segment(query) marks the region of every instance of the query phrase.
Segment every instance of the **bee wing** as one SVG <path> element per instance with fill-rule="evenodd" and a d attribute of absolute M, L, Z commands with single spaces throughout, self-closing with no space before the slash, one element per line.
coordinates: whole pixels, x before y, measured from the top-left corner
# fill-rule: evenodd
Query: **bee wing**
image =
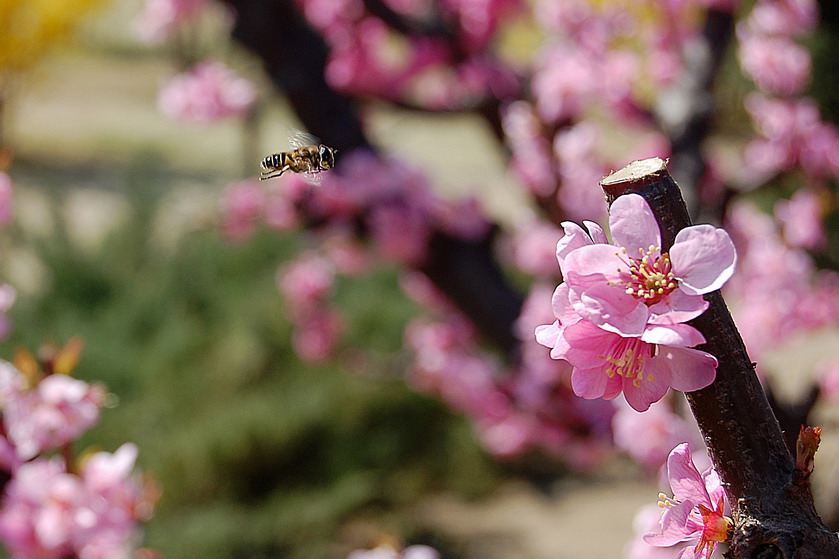
<path fill-rule="evenodd" d="M 303 174 L 308 182 L 315 186 L 320 186 L 322 182 L 322 173 L 310 171 Z"/>
<path fill-rule="evenodd" d="M 288 140 L 290 145 L 295 149 L 299 149 L 307 146 L 314 145 L 316 146 L 320 144 L 320 140 L 315 136 L 304 131 L 295 129 L 290 131 L 290 134 Z"/>

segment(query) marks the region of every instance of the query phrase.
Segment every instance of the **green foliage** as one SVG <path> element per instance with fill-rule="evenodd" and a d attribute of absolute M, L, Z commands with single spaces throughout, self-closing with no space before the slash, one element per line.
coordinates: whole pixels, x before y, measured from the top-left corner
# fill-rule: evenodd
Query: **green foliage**
<path fill-rule="evenodd" d="M 369 374 L 347 374 L 336 364 L 313 367 L 301 363 L 290 350 L 291 328 L 275 285 L 276 265 L 294 254 L 296 239 L 263 232 L 245 244 L 229 245 L 213 230 L 193 231 L 166 249 L 155 242 L 152 228 L 160 197 L 155 176 L 146 167 L 129 172 L 130 215 L 96 251 L 76 248 L 62 227 L 39 241 L 25 239 L 50 272 L 48 287 L 36 296 L 22 297 L 11 313 L 17 329 L 1 350 L 7 358 L 18 344 L 32 348 L 49 339 L 61 342 L 78 333 L 87 341 L 77 373 L 83 379 L 103 381 L 120 403 L 104 412 L 100 424 L 82 442 L 112 450 L 127 440 L 140 446 L 140 465 L 160 481 L 164 495 L 155 518 L 147 528 L 146 543 L 170 557 L 213 559 L 327 557 L 336 530 L 344 520 L 359 514 L 385 519 L 383 524 L 410 537 L 409 516 L 401 514 L 426 493 L 448 489 L 475 495 L 488 489 L 497 477 L 494 468 L 479 451 L 465 422 L 449 413 L 442 404 L 411 392 L 402 383 L 393 358 L 372 359 Z M 395 270 L 380 270 L 366 280 L 341 283 L 338 298 L 348 311 L 350 340 L 355 344 L 371 344 L 381 355 L 390 356 L 401 347 L 401 328 L 415 310 L 398 292 Z"/>

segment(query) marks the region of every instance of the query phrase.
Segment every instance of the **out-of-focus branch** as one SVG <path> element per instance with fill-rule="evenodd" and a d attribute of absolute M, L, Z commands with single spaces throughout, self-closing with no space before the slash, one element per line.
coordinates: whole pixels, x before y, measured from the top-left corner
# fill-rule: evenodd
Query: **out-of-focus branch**
<path fill-rule="evenodd" d="M 760 558 L 809 559 L 839 556 L 839 538 L 824 526 L 816 513 L 808 482 L 802 483 L 777 421 L 770 407 L 739 334 L 719 291 L 704 296 L 711 308 L 690 323 L 706 337 L 706 343 L 699 348 L 714 355 L 719 361 L 716 379 L 709 387 L 685 395 L 702 433 L 713 462 L 723 481 L 731 503 L 735 526 L 729 553 L 733 559 Z M 692 224 L 677 185 L 661 159 L 653 158 L 632 164 L 600 181 L 609 202 L 624 194 L 637 192 L 647 200 L 660 226 L 663 252 L 669 250 L 678 231 Z"/>
<path fill-rule="evenodd" d="M 266 71 L 275 85 L 286 97 L 307 130 L 345 153 L 358 148 L 370 148 L 354 100 L 333 90 L 325 81 L 324 74 L 328 51 L 323 39 L 307 25 L 291 0 L 224 0 L 234 9 L 235 21 L 233 36 L 262 60 Z M 466 242 L 437 231 L 430 245 L 428 259 L 420 268 L 472 321 L 483 335 L 514 359 L 519 341 L 514 334 L 513 324 L 522 306 L 522 297 L 510 286 L 493 257 L 491 232 L 481 239 Z M 340 172 L 340 163 L 334 172 Z"/>
<path fill-rule="evenodd" d="M 699 208 L 698 185 L 707 168 L 701 150 L 702 144 L 708 135 L 714 113 L 714 103 L 712 89 L 723 59 L 733 37 L 734 21 L 732 12 L 709 9 L 699 41 L 690 45 L 685 52 L 686 66 L 681 78 L 674 88 L 664 93 L 657 111 L 662 128 L 669 136 L 672 146 L 671 160 L 674 176 L 681 186 L 690 214 L 703 222 L 719 222 L 724 212 L 723 201 L 714 208 Z"/>

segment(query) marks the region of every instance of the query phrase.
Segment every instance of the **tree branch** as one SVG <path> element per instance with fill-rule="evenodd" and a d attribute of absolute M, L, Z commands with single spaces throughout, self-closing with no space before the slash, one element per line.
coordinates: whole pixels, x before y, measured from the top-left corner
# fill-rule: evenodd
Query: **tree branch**
<path fill-rule="evenodd" d="M 815 510 L 809 483 L 798 483 L 794 462 L 738 332 L 719 291 L 704 296 L 711 308 L 690 323 L 706 337 L 706 343 L 698 348 L 715 355 L 719 362 L 716 381 L 704 389 L 686 394 L 688 402 L 700 428 L 714 464 L 723 482 L 733 510 L 735 529 L 729 553 L 733 559 L 760 558 L 809 559 L 839 556 L 839 539 L 822 524 Z M 678 232 L 691 224 L 687 209 L 676 184 L 667 171 L 665 162 L 657 158 L 632 163 L 602 180 L 601 185 L 610 203 L 622 194 L 637 193 L 647 200 L 660 226 L 663 252 L 670 249 Z"/>

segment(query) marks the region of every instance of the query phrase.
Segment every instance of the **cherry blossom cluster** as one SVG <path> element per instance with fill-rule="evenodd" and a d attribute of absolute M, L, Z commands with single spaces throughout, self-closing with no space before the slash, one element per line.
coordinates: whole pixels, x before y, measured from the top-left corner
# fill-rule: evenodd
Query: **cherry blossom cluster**
<path fill-rule="evenodd" d="M 551 200 L 570 219 L 601 219 L 603 208 L 598 190 L 591 187 L 611 169 L 619 168 L 629 161 L 656 155 L 666 159 L 670 153 L 670 144 L 651 114 L 664 113 L 658 120 L 668 120 L 667 113 L 671 111 L 668 94 L 686 70 L 687 60 L 697 48 L 700 25 L 708 2 L 589 2 L 585 0 L 573 0 L 569 2 L 535 2 L 534 22 L 544 30 L 545 40 L 531 63 L 529 83 L 532 96 L 508 103 L 502 114 L 504 130 L 512 153 L 510 165 L 525 187 L 542 200 Z M 731 9 L 730 2 L 715 2 L 714 9 Z"/>
<path fill-rule="evenodd" d="M 609 224 L 615 243 L 609 244 L 601 227 L 592 222 L 586 222 L 587 232 L 573 222 L 564 223 L 565 234 L 557 245 L 557 257 L 564 281 L 556 288 L 552 300 L 555 322 L 536 329 L 537 340 L 551 349 L 551 358 L 565 360 L 573 365 L 571 381 L 575 393 L 583 397 L 612 399 L 622 393 L 631 407 L 641 412 L 662 398 L 670 387 L 687 392 L 703 388 L 713 382 L 717 361 L 712 355 L 691 348 L 705 342 L 701 332 L 684 323 L 703 313 L 709 307 L 702 295 L 719 289 L 732 274 L 736 260 L 734 246 L 725 231 L 706 225 L 691 226 L 680 231 L 669 251 L 662 252 L 660 232 L 655 217 L 644 199 L 636 194 L 627 194 L 616 199 L 610 210 Z"/>
<path fill-rule="evenodd" d="M 198 64 L 187 72 L 175 75 L 161 88 L 158 98 L 158 107 L 163 114 L 171 118 L 187 122 L 212 122 L 228 117 L 242 117 L 249 111 L 256 99 L 256 90 L 251 82 L 238 76 L 221 62 L 215 61 L 206 61 Z"/>
<path fill-rule="evenodd" d="M 801 168 L 810 180 L 817 182 L 825 177 L 839 177 L 839 130 L 833 125 L 822 121 L 817 105 L 813 99 L 801 95 L 811 80 L 811 58 L 809 52 L 795 40 L 810 34 L 815 29 L 818 19 L 818 5 L 816 0 L 759 0 L 746 19 L 738 24 L 739 56 L 743 70 L 754 82 L 758 91 L 751 93 L 746 101 L 746 107 L 760 136 L 748 144 L 744 156 L 749 171 L 765 179 L 777 173 Z"/>
<path fill-rule="evenodd" d="M 392 23 L 369 12 L 361 0 L 297 0 L 298 5 L 310 24 L 322 34 L 331 49 L 325 76 L 332 87 L 349 94 L 372 96 L 393 101 L 414 104 L 429 109 L 444 109 L 468 106 L 488 97 L 501 98 L 511 96 L 518 90 L 519 82 L 513 70 L 490 54 L 489 48 L 505 19 L 521 10 L 524 3 L 520 0 L 445 0 L 434 4 L 436 11 L 432 11 L 432 3 L 424 0 L 384 0 L 384 4 L 403 25 L 418 27 L 414 32 L 397 31 Z M 419 28 L 437 28 L 437 33 L 420 33 Z"/>
<path fill-rule="evenodd" d="M 256 87 L 248 80 L 239 76 L 222 62 L 210 59 L 195 63 L 191 59 L 180 62 L 179 66 L 184 66 L 187 61 L 191 67 L 187 70 L 170 77 L 160 89 L 157 102 L 159 110 L 165 115 L 173 119 L 193 123 L 208 123 L 231 117 L 242 117 L 248 113 L 256 101 Z M 203 12 L 212 4 L 206 0 L 145 0 L 142 12 L 137 15 L 134 21 L 135 32 L 140 40 L 148 44 L 154 44 L 173 39 L 181 28 L 195 24 Z"/>
<path fill-rule="evenodd" d="M 740 256 L 740 271 L 730 283 L 725 294 L 733 301 L 735 317 L 751 357 L 758 360 L 766 351 L 799 334 L 839 324 L 839 275 L 834 271 L 817 269 L 812 257 L 804 248 L 824 243 L 823 223 L 817 201 L 812 199 L 810 191 L 798 191 L 789 201 L 778 201 L 775 210 L 778 222 L 746 202 L 737 203 L 730 211 L 728 223 Z"/>
<path fill-rule="evenodd" d="M 80 347 L 77 343 L 70 343 L 42 368 L 29 354 L 21 353 L 16 359 L 20 370 L 8 362 L 0 361 L 0 406 L 3 410 L 0 443 L 0 466 L 9 477 L 3 488 L 3 497 L 0 506 L 0 542 L 16 557 L 33 557 L 58 559 L 68 557 L 131 558 L 138 544 L 139 524 L 150 519 L 157 496 L 156 485 L 139 477 L 133 471 L 138 452 L 135 445 L 126 443 L 113 453 L 93 452 L 74 460 L 71 444 L 96 423 L 107 395 L 103 387 L 73 378 L 68 374 L 75 365 Z"/>

